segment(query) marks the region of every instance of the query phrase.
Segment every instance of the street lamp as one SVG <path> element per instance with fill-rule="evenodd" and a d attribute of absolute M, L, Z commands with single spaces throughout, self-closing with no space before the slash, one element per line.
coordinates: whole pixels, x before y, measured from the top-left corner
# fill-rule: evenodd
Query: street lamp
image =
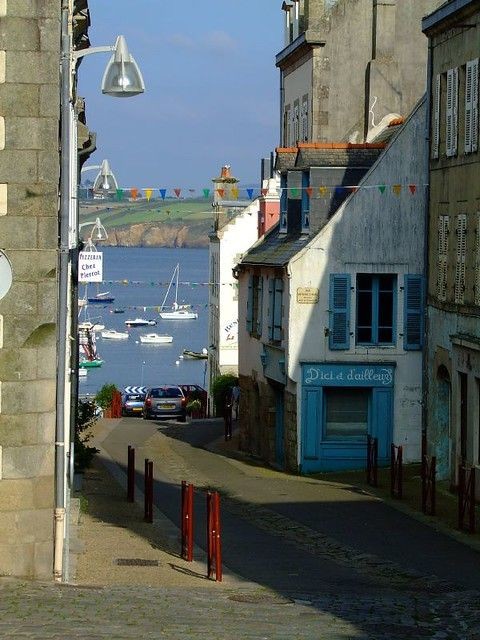
<path fill-rule="evenodd" d="M 58 346 L 56 392 L 55 475 L 55 522 L 54 579 L 59 582 L 66 578 L 65 545 L 65 516 L 67 500 L 66 465 L 67 443 L 70 456 L 70 468 L 73 463 L 72 449 L 74 424 L 71 411 L 72 391 L 72 376 L 75 381 L 76 368 L 68 369 L 72 358 L 72 346 L 76 349 L 77 341 L 76 331 L 72 326 L 76 317 L 78 278 L 77 271 L 78 247 L 78 216 L 77 193 L 78 183 L 77 119 L 75 112 L 75 86 L 74 81 L 77 62 L 84 56 L 111 50 L 113 54 L 107 65 L 102 82 L 102 93 L 117 97 L 124 97 L 136 95 L 144 91 L 144 82 L 137 64 L 129 52 L 123 35 L 118 37 L 114 46 L 89 48 L 74 52 L 72 29 L 73 7 L 72 0 L 61 0 L 61 56 L 60 91 L 61 102 L 60 157 L 60 190 L 59 235 L 57 341 Z M 70 437 L 66 444 L 66 424 L 70 424 Z"/>
<path fill-rule="evenodd" d="M 81 168 L 81 173 L 94 170 L 99 170 L 93 184 L 92 190 L 102 195 L 115 195 L 118 188 L 118 183 L 116 178 L 110 167 L 108 159 L 104 159 L 100 165 L 90 165 Z"/>

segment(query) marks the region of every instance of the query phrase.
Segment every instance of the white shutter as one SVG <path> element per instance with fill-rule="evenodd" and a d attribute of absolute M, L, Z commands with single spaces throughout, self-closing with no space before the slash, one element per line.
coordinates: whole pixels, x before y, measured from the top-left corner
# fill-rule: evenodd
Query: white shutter
<path fill-rule="evenodd" d="M 473 69 L 472 62 L 466 62 L 465 87 L 465 153 L 467 154 L 472 152 L 472 95 Z"/>
<path fill-rule="evenodd" d="M 471 62 L 472 66 L 472 108 L 471 131 L 471 151 L 475 153 L 478 149 L 479 133 L 479 58 L 477 58 Z"/>
<path fill-rule="evenodd" d="M 456 254 L 455 277 L 455 288 L 454 295 L 455 303 L 460 304 L 464 304 L 465 280 L 465 269 L 466 247 L 466 214 L 461 214 L 457 216 L 457 245 Z"/>
<path fill-rule="evenodd" d="M 449 222 L 449 218 L 446 214 L 439 217 L 438 224 L 438 251 L 437 274 L 437 298 L 441 301 L 445 301 L 447 292 L 448 251 Z"/>
<path fill-rule="evenodd" d="M 457 156 L 458 133 L 458 68 L 451 69 L 453 73 L 452 94 L 452 155 Z"/>
<path fill-rule="evenodd" d="M 441 74 L 437 74 L 435 82 L 433 106 L 434 108 L 432 126 L 432 159 L 439 159 L 439 148 L 440 126 L 440 107 L 441 85 Z"/>
<path fill-rule="evenodd" d="M 480 212 L 477 213 L 476 230 L 476 236 L 475 259 L 475 294 L 474 298 L 476 306 L 480 306 Z"/>

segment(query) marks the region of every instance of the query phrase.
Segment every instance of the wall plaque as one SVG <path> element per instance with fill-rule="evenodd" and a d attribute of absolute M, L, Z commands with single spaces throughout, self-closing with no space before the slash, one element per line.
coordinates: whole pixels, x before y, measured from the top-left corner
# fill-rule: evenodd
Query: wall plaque
<path fill-rule="evenodd" d="M 318 303 L 319 297 L 319 289 L 311 287 L 298 287 L 297 290 L 297 303 L 302 304 L 314 304 Z"/>

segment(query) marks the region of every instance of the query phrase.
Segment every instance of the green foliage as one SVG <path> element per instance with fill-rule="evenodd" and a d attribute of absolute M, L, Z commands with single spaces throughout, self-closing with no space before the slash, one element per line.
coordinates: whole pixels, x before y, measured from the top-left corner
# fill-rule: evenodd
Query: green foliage
<path fill-rule="evenodd" d="M 192 399 L 187 403 L 186 408 L 187 412 L 190 414 L 201 410 L 202 408 L 202 404 L 200 400 L 198 399 Z"/>
<path fill-rule="evenodd" d="M 89 431 L 94 425 L 97 420 L 96 412 L 97 408 L 95 402 L 89 401 L 79 401 L 78 405 L 77 418 L 75 426 L 74 449 L 74 455 L 75 471 L 81 472 L 91 464 L 93 458 L 98 451 L 95 447 L 90 446 L 86 443 L 91 439 L 92 435 Z"/>
<path fill-rule="evenodd" d="M 115 384 L 106 384 L 96 393 L 95 400 L 98 406 L 99 406 L 103 409 L 106 409 L 111 406 L 114 395 L 118 390 Z"/>
<path fill-rule="evenodd" d="M 212 394 L 216 410 L 216 414 L 219 416 L 223 416 L 224 407 L 227 399 L 230 397 L 230 393 L 237 380 L 236 376 L 232 374 L 224 374 L 214 378 L 212 385 Z"/>

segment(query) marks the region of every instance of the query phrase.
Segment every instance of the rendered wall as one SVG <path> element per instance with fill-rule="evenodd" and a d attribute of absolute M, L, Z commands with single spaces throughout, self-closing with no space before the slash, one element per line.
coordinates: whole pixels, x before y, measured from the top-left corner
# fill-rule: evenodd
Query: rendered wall
<path fill-rule="evenodd" d="M 1 246 L 12 263 L 13 281 L 11 289 L 0 303 L 0 316 L 2 323 L 0 358 L 1 407 L 0 412 L 0 444 L 3 453 L 0 474 L 0 574 L 50 578 L 52 574 L 55 422 L 57 259 L 59 155 L 59 82 L 60 2 L 36 0 L 2 0 L 0 4 L 0 121 L 2 132 L 0 143 L 0 230 Z"/>

